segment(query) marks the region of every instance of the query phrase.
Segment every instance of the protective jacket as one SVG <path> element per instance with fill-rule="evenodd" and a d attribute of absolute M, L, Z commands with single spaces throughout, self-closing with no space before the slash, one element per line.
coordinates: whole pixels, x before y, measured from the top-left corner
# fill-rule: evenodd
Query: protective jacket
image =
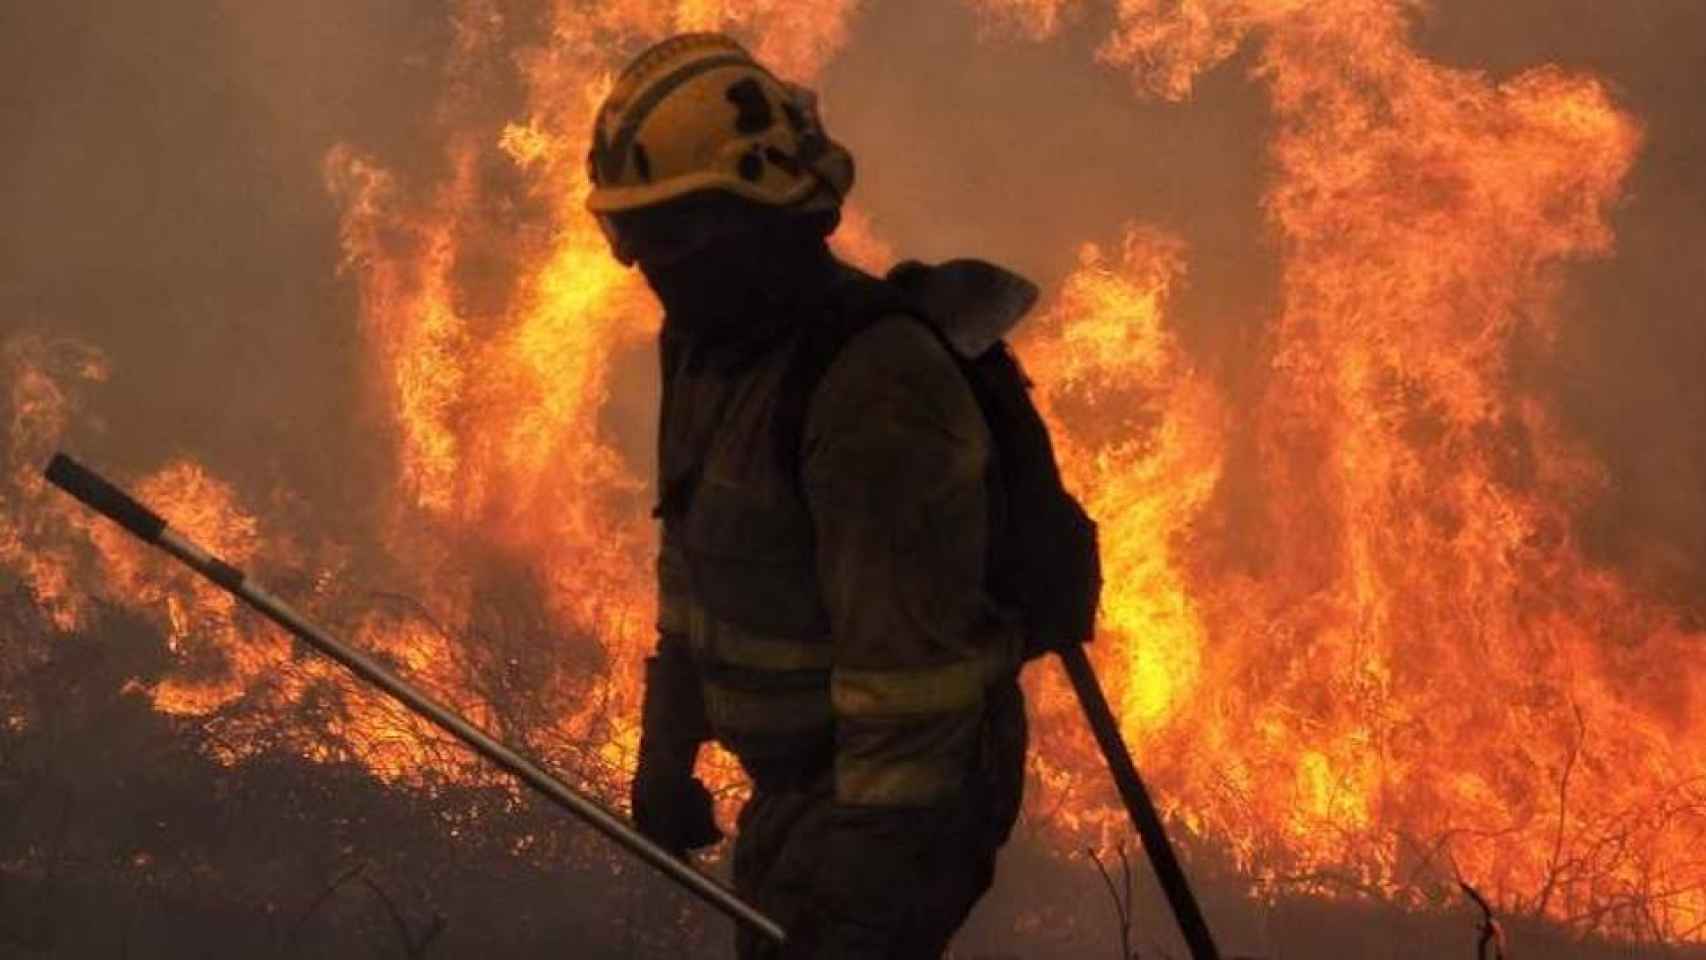
<path fill-rule="evenodd" d="M 850 289 L 876 281 L 838 264 L 820 296 L 798 304 L 798 316 L 736 344 L 699 343 L 666 332 L 663 339 L 664 397 L 659 441 L 662 541 L 658 566 L 661 656 L 690 658 L 698 677 L 707 732 L 737 756 L 755 784 L 736 849 L 736 885 L 792 930 L 815 956 L 927 956 L 937 954 L 989 881 L 995 848 L 1004 841 L 1016 811 L 1024 746 L 1022 706 L 1015 683 L 1023 640 L 1017 616 L 990 597 L 985 581 L 991 517 L 991 438 L 973 396 L 943 341 L 912 316 L 878 318 L 843 346 L 810 395 L 795 474 L 776 457 L 775 431 L 790 359 L 810 324 L 844 308 Z"/>

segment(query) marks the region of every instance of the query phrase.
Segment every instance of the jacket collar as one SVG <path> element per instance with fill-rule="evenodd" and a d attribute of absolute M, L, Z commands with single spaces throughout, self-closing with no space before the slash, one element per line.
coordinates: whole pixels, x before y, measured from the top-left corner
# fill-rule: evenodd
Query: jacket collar
<path fill-rule="evenodd" d="M 1018 274 L 982 260 L 958 259 L 931 266 L 911 260 L 898 265 L 889 272 L 888 281 L 903 289 L 963 357 L 976 358 L 1007 336 L 1033 308 L 1040 294 L 1035 284 Z"/>

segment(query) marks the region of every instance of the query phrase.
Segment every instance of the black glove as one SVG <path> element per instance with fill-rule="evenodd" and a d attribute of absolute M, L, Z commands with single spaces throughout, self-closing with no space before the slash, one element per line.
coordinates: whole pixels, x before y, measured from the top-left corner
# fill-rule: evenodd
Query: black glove
<path fill-rule="evenodd" d="M 693 775 L 699 744 L 710 736 L 696 668 L 681 638 L 668 635 L 661 638 L 657 655 L 647 660 L 639 762 L 631 787 L 631 807 L 636 827 L 640 832 L 678 856 L 720 841 L 723 835 L 715 823 L 709 791 Z"/>
<path fill-rule="evenodd" d="M 712 845 L 724 838 L 713 817 L 711 797 L 705 786 L 690 774 L 648 771 L 643 763 L 632 782 L 631 803 L 635 824 L 641 833 L 680 858 L 688 851 Z"/>

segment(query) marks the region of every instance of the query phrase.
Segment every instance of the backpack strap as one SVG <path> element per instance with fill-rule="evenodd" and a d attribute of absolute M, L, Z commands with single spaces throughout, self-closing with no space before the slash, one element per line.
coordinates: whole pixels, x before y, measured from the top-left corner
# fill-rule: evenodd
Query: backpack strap
<path fill-rule="evenodd" d="M 854 337 L 886 317 L 900 315 L 913 317 L 929 329 L 935 329 L 903 293 L 891 284 L 854 269 L 849 267 L 831 294 L 829 306 L 819 321 L 806 328 L 797 340 L 787 366 L 780 379 L 772 429 L 775 461 L 785 476 L 799 479 L 807 413 L 816 389 L 839 354 Z"/>
<path fill-rule="evenodd" d="M 672 523 L 686 514 L 698 489 L 711 448 L 734 396 L 734 391 L 725 387 L 721 394 L 707 430 L 691 460 L 669 476 L 662 476 L 665 444 L 670 441 L 668 417 L 671 411 L 675 378 L 703 361 L 694 358 L 691 346 L 666 328 L 659 339 L 662 364 L 657 457 L 659 468 L 659 499 L 651 513 L 652 518 Z"/>

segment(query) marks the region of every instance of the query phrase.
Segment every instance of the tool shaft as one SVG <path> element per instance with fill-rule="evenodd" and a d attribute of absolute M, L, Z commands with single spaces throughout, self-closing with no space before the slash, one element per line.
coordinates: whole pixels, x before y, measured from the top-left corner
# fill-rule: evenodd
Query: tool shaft
<path fill-rule="evenodd" d="M 1194 960 L 1219 960 L 1220 954 L 1172 846 L 1159 815 L 1134 764 L 1114 716 L 1082 645 L 1071 643 L 1058 652 L 1099 747 L 1108 764 L 1119 793 L 1137 832 Z"/>
<path fill-rule="evenodd" d="M 45 471 L 48 479 L 64 491 L 175 558 L 233 594 L 283 628 L 386 693 L 644 861 L 715 908 L 777 942 L 785 941 L 784 929 L 722 885 L 683 862 L 594 801 L 391 672 L 372 657 L 325 632 L 241 572 L 171 528 L 158 515 L 92 471 L 60 453 Z"/>

